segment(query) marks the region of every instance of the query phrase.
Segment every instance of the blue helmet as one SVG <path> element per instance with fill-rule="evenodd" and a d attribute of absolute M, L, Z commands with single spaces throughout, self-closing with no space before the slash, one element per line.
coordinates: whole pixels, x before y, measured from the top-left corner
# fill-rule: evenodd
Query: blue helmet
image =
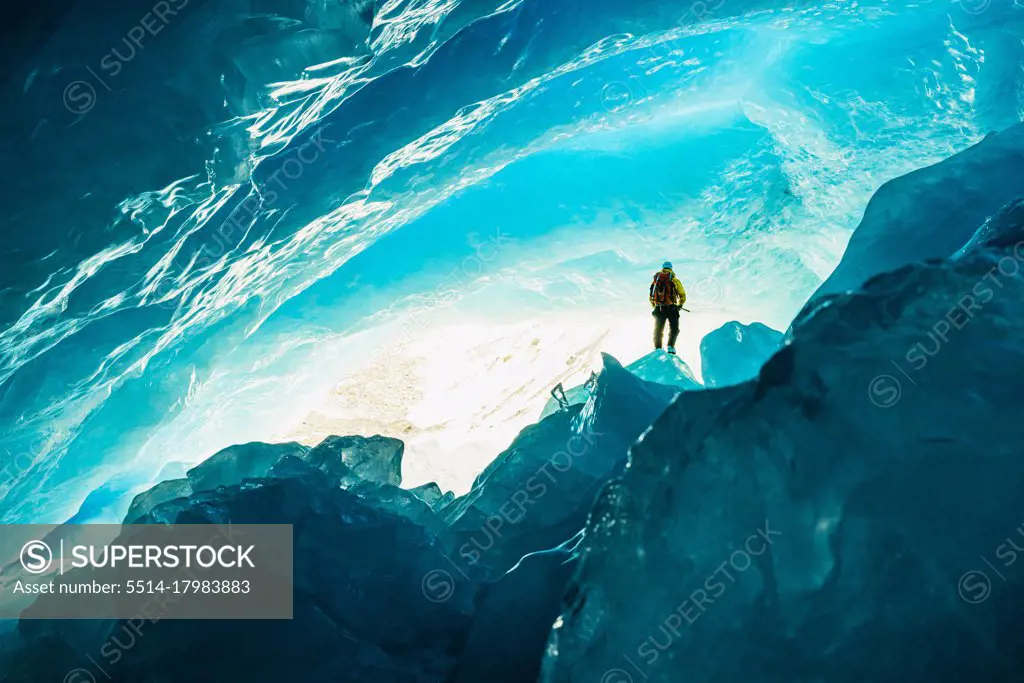
<path fill-rule="evenodd" d="M 669 261 L 665 261 L 662 265 L 663 270 L 664 269 L 673 269 L 673 264 Z"/>

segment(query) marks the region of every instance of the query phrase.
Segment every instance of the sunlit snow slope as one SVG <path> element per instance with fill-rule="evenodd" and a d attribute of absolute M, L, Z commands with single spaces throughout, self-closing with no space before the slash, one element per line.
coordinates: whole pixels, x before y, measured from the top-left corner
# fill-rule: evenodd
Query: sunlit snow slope
<path fill-rule="evenodd" d="M 759 321 L 781 330 L 837 263 L 871 193 L 890 178 L 939 160 L 1022 118 L 1023 9 L 1003 0 L 950 2 L 599 2 L 576 0 L 394 0 L 345 4 L 267 2 L 257 16 L 226 0 L 177 1 L 178 10 L 129 57 L 123 38 L 151 7 L 137 2 L 52 3 L 53 20 L 37 41 L 16 44 L 5 68 L 2 158 L 11 179 L 1 187 L 5 241 L 0 247 L 0 448 L 10 454 L 0 484 L 2 521 L 96 519 L 123 511 L 131 490 L 231 443 L 289 438 L 315 443 L 325 433 L 381 433 L 406 439 L 409 486 L 431 479 L 460 492 L 521 427 L 537 418 L 553 382 L 580 383 L 604 350 L 629 362 L 649 350 L 650 323 L 645 294 L 651 272 L 668 257 L 690 293 L 680 352 L 698 370 L 700 337 L 730 320 Z"/>

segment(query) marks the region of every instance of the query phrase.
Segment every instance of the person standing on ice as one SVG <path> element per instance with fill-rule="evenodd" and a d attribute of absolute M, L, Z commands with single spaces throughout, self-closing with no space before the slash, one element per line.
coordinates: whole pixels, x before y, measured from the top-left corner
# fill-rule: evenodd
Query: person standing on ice
<path fill-rule="evenodd" d="M 680 311 L 686 300 L 686 293 L 681 283 L 675 275 L 671 261 L 667 261 L 662 264 L 662 269 L 655 274 L 650 288 L 649 299 L 653 308 L 652 315 L 655 319 L 654 334 L 654 348 L 659 351 L 662 347 L 665 323 L 669 322 L 669 332 L 667 350 L 669 354 L 676 354 L 675 345 L 679 332 Z"/>

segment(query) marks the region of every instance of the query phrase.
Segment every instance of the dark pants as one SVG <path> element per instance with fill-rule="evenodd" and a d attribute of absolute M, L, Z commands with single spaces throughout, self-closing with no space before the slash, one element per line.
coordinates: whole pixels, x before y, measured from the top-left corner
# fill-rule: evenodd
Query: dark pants
<path fill-rule="evenodd" d="M 655 319 L 654 336 L 654 347 L 661 350 L 665 324 L 667 320 L 669 324 L 669 333 L 667 346 L 674 347 L 679 333 L 679 325 L 680 311 L 678 306 L 665 305 L 667 306 L 656 306 L 652 312 Z"/>

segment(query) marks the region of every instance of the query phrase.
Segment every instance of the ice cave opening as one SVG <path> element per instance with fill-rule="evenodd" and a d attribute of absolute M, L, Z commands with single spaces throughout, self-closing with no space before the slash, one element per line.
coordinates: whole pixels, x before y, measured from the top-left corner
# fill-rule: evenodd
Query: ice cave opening
<path fill-rule="evenodd" d="M 592 7 L 515 3 L 340 4 L 337 10 L 249 17 L 213 1 L 164 15 L 167 31 L 131 57 L 111 51 L 138 21 L 129 8 L 51 8 L 57 19 L 36 52 L 15 53 L 6 86 L 24 105 L 4 113 L 16 135 L 3 143 L 21 170 L 3 191 L 10 219 L 0 333 L 3 447 L 15 463 L 5 484 L 4 520 L 119 518 L 135 492 L 236 442 L 297 440 L 312 446 L 328 433 L 381 434 L 407 441 L 406 480 L 464 492 L 492 458 L 542 412 L 554 384 L 581 385 L 601 363 L 601 351 L 631 362 L 650 347 L 646 282 L 661 260 L 673 259 L 691 297 L 679 345 L 682 358 L 700 378 L 700 340 L 729 321 L 760 322 L 781 332 L 837 264 L 872 195 L 886 181 L 945 159 L 1021 119 L 1019 8 L 1002 2 L 980 10 L 964 3 L 840 3 L 791 7 L 699 3 L 682 8 L 649 2 Z"/>
<path fill-rule="evenodd" d="M 0 27 L 0 160 L 0 523 L 59 525 L 45 539 L 180 526 L 284 525 L 295 542 L 279 554 L 287 620 L 178 620 L 172 605 L 152 619 L 103 611 L 69 623 L 49 595 L 13 597 L 5 590 L 32 570 L 13 534 L 0 534 L 0 679 L 7 681 L 394 681 L 398 683 L 829 681 L 1015 681 L 1023 661 L 1014 509 L 1024 477 L 1016 422 L 1024 364 L 1024 11 L 1019 0 L 850 1 L 692 0 L 158 0 L 45 0 L 15 11 Z M 652 351 L 651 277 L 667 259 L 687 291 L 677 357 Z"/>

